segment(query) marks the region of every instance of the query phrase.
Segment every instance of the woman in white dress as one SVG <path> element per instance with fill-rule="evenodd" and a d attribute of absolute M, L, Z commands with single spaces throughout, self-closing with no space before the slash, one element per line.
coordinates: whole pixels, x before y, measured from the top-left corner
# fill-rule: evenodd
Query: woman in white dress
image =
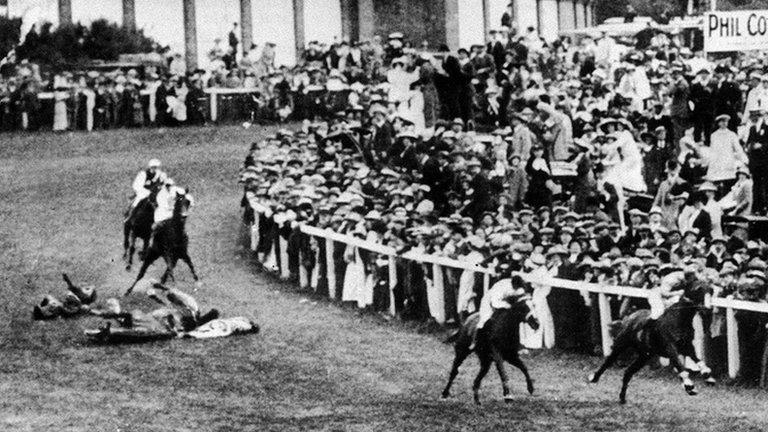
<path fill-rule="evenodd" d="M 56 90 L 54 93 L 54 114 L 53 131 L 64 131 L 68 129 L 68 119 L 67 106 L 66 102 L 69 97 L 69 92 Z"/>
<path fill-rule="evenodd" d="M 533 349 L 550 348 L 554 347 L 554 324 L 550 309 L 547 301 L 547 297 L 551 291 L 551 287 L 542 284 L 532 283 L 534 289 L 532 297 L 532 302 L 534 306 L 534 313 L 540 324 L 539 328 L 535 330 L 526 324 L 521 324 L 520 335 L 521 344 L 527 348 Z M 545 264 L 545 258 L 539 254 L 535 254 L 526 260 L 526 267 L 531 270 L 528 275 L 533 281 L 537 278 L 546 278 L 550 276 Z"/>
<path fill-rule="evenodd" d="M 643 169 L 643 161 L 641 152 L 631 133 L 627 130 L 620 130 L 612 134 L 616 140 L 609 148 L 608 158 L 609 164 L 614 164 L 606 171 L 606 181 L 613 184 L 635 192 L 645 192 L 647 189 L 642 173 Z"/>

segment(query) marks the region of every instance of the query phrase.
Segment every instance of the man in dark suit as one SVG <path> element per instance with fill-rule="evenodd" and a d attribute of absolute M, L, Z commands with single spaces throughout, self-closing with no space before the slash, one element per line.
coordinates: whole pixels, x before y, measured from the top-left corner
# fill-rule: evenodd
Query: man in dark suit
<path fill-rule="evenodd" d="M 386 116 L 387 112 L 381 105 L 375 104 L 371 109 L 372 118 L 371 123 L 372 134 L 371 139 L 371 150 L 374 154 L 377 161 L 387 160 L 387 156 L 392 146 L 395 133 L 392 124 L 387 120 Z"/>
<path fill-rule="evenodd" d="M 715 111 L 715 116 L 725 114 L 730 116 L 728 128 L 735 132 L 740 122 L 740 114 L 742 107 L 742 92 L 738 85 L 731 79 L 732 73 L 731 69 L 724 65 L 719 65 L 715 70 L 716 89 L 714 93 Z"/>
<path fill-rule="evenodd" d="M 690 100 L 694 105 L 691 118 L 692 118 L 694 129 L 694 139 L 698 142 L 703 141 L 708 144 L 714 117 L 715 102 L 714 97 L 716 89 L 715 84 L 710 81 L 710 72 L 704 68 L 697 73 L 697 80 L 690 88 Z"/>
<path fill-rule="evenodd" d="M 157 124 L 163 126 L 170 126 L 173 119 L 170 113 L 168 113 L 168 104 L 165 97 L 172 96 L 176 96 L 174 82 L 170 76 L 156 89 L 155 106 L 157 115 L 156 120 Z"/>
<path fill-rule="evenodd" d="M 448 204 L 448 195 L 454 180 L 454 174 L 450 166 L 448 159 L 448 152 L 444 151 L 433 151 L 431 155 L 427 158 L 422 167 L 422 182 L 430 187 L 430 191 L 427 195 L 428 199 L 434 202 L 436 210 L 440 213 Z"/>
<path fill-rule="evenodd" d="M 753 181 L 753 213 L 765 214 L 768 203 L 768 125 L 765 120 L 765 112 L 761 110 L 750 111 L 750 125 L 747 139 L 746 148 L 749 161 L 749 168 Z"/>
<path fill-rule="evenodd" d="M 486 176 L 482 171 L 482 163 L 477 159 L 471 159 L 467 165 L 469 173 L 472 177 L 469 184 L 471 190 L 470 201 L 465 208 L 461 215 L 471 217 L 477 224 L 485 211 L 492 209 L 490 189 L 490 185 Z"/>
<path fill-rule="evenodd" d="M 670 136 L 676 144 L 684 134 L 684 131 L 688 126 L 690 115 L 690 109 L 689 105 L 690 95 L 690 87 L 687 81 L 683 75 L 683 64 L 673 64 L 672 69 L 673 82 L 667 94 L 672 98 L 670 106 L 670 115 L 673 126 L 673 130 Z"/>
<path fill-rule="evenodd" d="M 691 197 L 692 203 L 697 213 L 693 218 L 693 222 L 691 223 L 691 227 L 697 229 L 699 234 L 699 238 L 711 238 L 712 222 L 711 217 L 704 208 L 707 201 L 706 195 L 700 191 L 695 191 Z"/>

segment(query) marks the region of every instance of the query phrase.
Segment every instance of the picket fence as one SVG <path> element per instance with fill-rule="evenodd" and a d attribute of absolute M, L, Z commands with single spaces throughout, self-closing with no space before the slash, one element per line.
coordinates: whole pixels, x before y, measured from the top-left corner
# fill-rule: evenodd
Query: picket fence
<path fill-rule="evenodd" d="M 300 229 L 303 233 L 323 240 L 318 242 L 325 250 L 328 286 L 336 286 L 336 277 L 333 259 L 334 241 L 366 250 L 387 257 L 389 276 L 389 314 L 395 316 L 394 290 L 397 284 L 397 276 L 395 258 L 409 260 L 433 266 L 435 290 L 439 296 L 443 294 L 442 267 L 471 271 L 484 275 L 484 293 L 489 289 L 490 278 L 495 272 L 491 269 L 445 257 L 409 252 L 399 255 L 394 248 L 336 232 L 307 225 L 300 225 Z M 525 280 L 534 284 L 597 294 L 602 341 L 602 353 L 606 356 L 611 352 L 612 338 L 609 331 L 609 325 L 612 321 L 608 295 L 648 298 L 651 291 L 632 287 L 612 286 L 548 277 L 533 276 L 526 273 L 519 273 Z M 734 379 L 737 375 L 740 363 L 739 354 L 738 325 L 734 312 L 738 310 L 768 313 L 768 304 L 725 298 L 712 298 L 711 307 L 724 308 L 726 312 L 727 352 L 728 375 Z M 280 236 L 278 248 L 281 258 L 280 275 L 284 278 L 291 276 L 288 268 L 287 241 Z M 254 251 L 258 243 L 258 221 L 265 209 L 250 199 L 256 220 L 251 229 L 251 246 Z M 696 335 L 694 342 L 698 353 L 703 353 L 703 328 L 697 315 L 694 324 Z M 307 287 L 309 278 L 304 267 L 299 266 L 299 280 L 302 287 Z M 445 320 L 445 316 L 438 312 L 434 317 L 437 322 L 442 324 Z M 335 295 L 334 290 L 330 290 L 331 299 Z M 445 302 L 440 297 L 437 302 Z"/>

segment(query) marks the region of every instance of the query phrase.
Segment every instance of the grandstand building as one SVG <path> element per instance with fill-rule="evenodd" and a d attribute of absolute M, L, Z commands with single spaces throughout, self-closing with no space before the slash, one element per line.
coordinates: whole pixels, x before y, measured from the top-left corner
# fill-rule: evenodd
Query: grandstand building
<path fill-rule="evenodd" d="M 487 31 L 501 25 L 501 18 L 508 10 L 509 0 L 128 0 L 8 0 L 8 13 L 14 17 L 30 13 L 30 5 L 36 5 L 36 14 L 53 23 L 89 22 L 100 17 L 141 29 L 161 43 L 170 45 L 173 51 L 185 53 L 188 67 L 193 68 L 206 63 L 205 54 L 211 47 L 215 37 L 225 38 L 234 21 L 240 23 L 242 47 L 250 46 L 249 40 L 261 45 L 268 41 L 278 44 L 278 63 L 292 64 L 307 42 L 313 40 L 329 43 L 340 40 L 363 40 L 397 31 L 403 32 L 415 46 L 426 40 L 434 47 L 445 44 L 454 49 L 484 42 Z M 560 31 L 588 27 L 594 24 L 593 4 L 588 0 L 512 0 L 511 17 L 521 31 L 533 26 L 546 40 L 555 39 Z"/>

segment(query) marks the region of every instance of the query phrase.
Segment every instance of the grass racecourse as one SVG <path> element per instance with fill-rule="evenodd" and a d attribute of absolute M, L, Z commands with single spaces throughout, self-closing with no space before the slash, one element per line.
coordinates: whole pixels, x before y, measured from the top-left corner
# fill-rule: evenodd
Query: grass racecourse
<path fill-rule="evenodd" d="M 524 358 L 536 382 L 536 395 L 527 395 L 521 373 L 511 370 L 515 400 L 508 405 L 501 402 L 499 378 L 493 369 L 484 384 L 482 408 L 471 403 L 471 381 L 478 368 L 474 358 L 463 366 L 450 400 L 438 400 L 452 357 L 452 348 L 442 343 L 440 335 L 420 334 L 414 327 L 364 314 L 306 295 L 255 271 L 243 246 L 239 204 L 241 192 L 235 178 L 247 147 L 264 129 L 226 127 L 63 134 L 1 135 L 0 141 L 0 431 L 280 431 L 303 430 L 352 431 L 480 431 L 484 430 L 555 431 L 768 431 L 768 393 L 755 389 L 721 386 L 701 389 L 700 396 L 688 397 L 670 372 L 644 369 L 631 384 L 627 406 L 617 404 L 621 375 L 618 369 L 608 371 L 598 386 L 585 384 L 585 377 L 601 359 L 553 353 L 535 353 Z M 179 184 L 188 186 L 197 203 L 189 218 L 190 252 L 204 283 L 196 295 L 204 307 L 218 307 L 225 316 L 246 315 L 255 317 L 263 331 L 258 335 L 203 341 L 178 340 L 135 346 L 90 346 L 82 330 L 100 324 L 94 317 L 33 323 L 30 308 L 45 293 L 64 294 L 60 273 L 66 270 L 77 282 L 97 285 L 101 299 L 122 294 L 136 272 L 127 273 L 122 262 L 122 213 L 127 203 L 132 177 L 150 157 L 159 157 Z M 191 274 L 182 263 L 177 269 L 177 287 L 192 290 Z M 151 307 L 148 301 L 132 297 L 129 307 Z M 159 277 L 164 267 L 157 263 L 148 274 Z"/>

